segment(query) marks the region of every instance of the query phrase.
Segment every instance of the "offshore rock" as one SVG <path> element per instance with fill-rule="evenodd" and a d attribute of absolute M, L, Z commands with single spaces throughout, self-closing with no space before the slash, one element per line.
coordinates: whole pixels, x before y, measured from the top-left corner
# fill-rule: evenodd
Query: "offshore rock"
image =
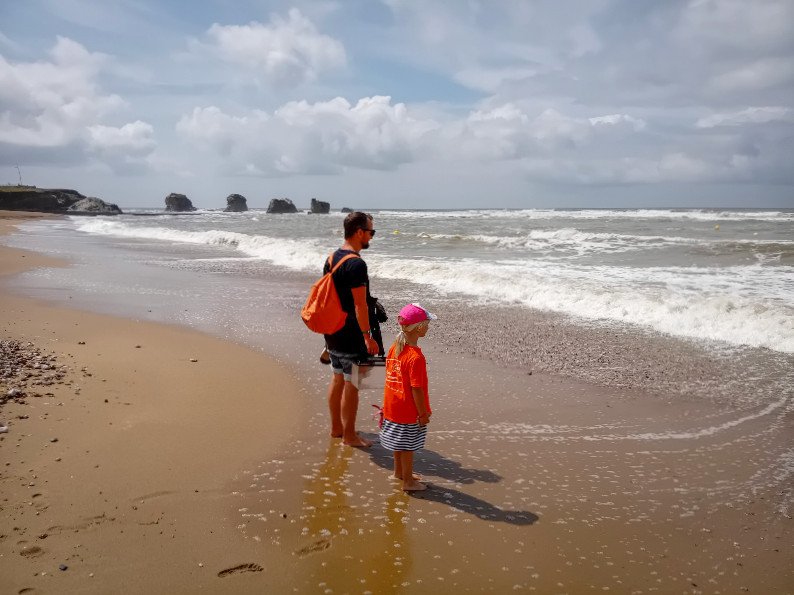
<path fill-rule="evenodd" d="M 247 201 L 245 197 L 239 194 L 230 194 L 227 198 L 227 206 L 224 210 L 224 212 L 243 212 L 248 210 Z"/>
<path fill-rule="evenodd" d="M 341 210 L 342 213 L 352 213 L 353 211 L 352 209 L 347 207 L 343 207 Z"/>
<path fill-rule="evenodd" d="M 121 214 L 121 210 L 114 204 L 107 203 L 97 198 L 88 198 L 75 190 L 67 189 L 46 189 L 29 186 L 8 186 L 0 188 L 0 210 L 18 210 L 36 212 L 47 212 L 56 213 L 69 212 L 69 214 Z"/>
<path fill-rule="evenodd" d="M 165 198 L 166 211 L 175 212 L 188 212 L 197 210 L 192 204 L 192 203 L 184 194 L 172 193 Z"/>
<path fill-rule="evenodd" d="M 121 209 L 115 204 L 106 202 L 95 197 L 88 197 L 79 200 L 68 207 L 67 210 L 70 214 L 100 214 L 104 215 L 111 214 L 122 214 Z"/>
<path fill-rule="evenodd" d="M 272 214 L 297 213 L 298 211 L 292 201 L 288 198 L 275 199 L 275 198 L 271 200 L 267 209 L 267 214 Z"/>
<path fill-rule="evenodd" d="M 330 214 L 330 203 L 322 201 L 317 200 L 314 198 L 311 199 L 310 213 L 315 214 Z"/>

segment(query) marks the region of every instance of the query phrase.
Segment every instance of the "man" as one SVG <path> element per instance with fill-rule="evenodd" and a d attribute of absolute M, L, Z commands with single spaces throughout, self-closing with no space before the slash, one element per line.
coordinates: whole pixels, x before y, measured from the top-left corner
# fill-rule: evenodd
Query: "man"
<path fill-rule="evenodd" d="M 355 426 L 359 398 L 358 389 L 352 382 L 352 368 L 355 362 L 379 352 L 379 346 L 373 337 L 369 317 L 369 283 L 366 263 L 359 257 L 346 260 L 332 276 L 343 309 L 347 314 L 346 322 L 342 329 L 331 335 L 325 335 L 326 346 L 330 355 L 333 377 L 328 390 L 328 402 L 331 419 L 331 436 L 342 437 L 343 444 L 356 447 L 369 447 L 373 442 L 357 434 Z M 375 231 L 372 216 L 361 212 L 352 212 L 344 220 L 345 243 L 332 255 L 330 266 L 327 260 L 323 272 L 327 273 L 345 256 L 368 248 Z"/>

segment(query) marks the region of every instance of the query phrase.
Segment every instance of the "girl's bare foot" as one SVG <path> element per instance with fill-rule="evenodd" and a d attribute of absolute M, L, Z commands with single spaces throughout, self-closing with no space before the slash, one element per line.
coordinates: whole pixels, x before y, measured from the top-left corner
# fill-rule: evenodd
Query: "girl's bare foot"
<path fill-rule="evenodd" d="M 353 441 L 347 442 L 343 440 L 343 444 L 354 447 L 362 447 L 366 448 L 371 446 L 374 442 L 358 435 Z"/>
<path fill-rule="evenodd" d="M 412 479 L 416 481 L 420 481 L 423 477 L 422 475 L 414 473 L 412 473 Z M 402 481 L 402 477 L 396 475 L 392 475 L 390 479 L 398 480 Z"/>
<path fill-rule="evenodd" d="M 422 491 L 427 489 L 427 485 L 421 483 L 417 481 L 412 480 L 411 482 L 407 483 L 403 482 L 402 489 L 404 491 Z"/>

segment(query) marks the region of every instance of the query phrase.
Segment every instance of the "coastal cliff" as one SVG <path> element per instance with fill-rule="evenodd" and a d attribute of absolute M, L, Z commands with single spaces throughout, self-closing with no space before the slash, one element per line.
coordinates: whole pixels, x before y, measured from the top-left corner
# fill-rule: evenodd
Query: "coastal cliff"
<path fill-rule="evenodd" d="M 87 197 L 72 189 L 46 189 L 29 186 L 0 186 L 0 210 L 7 210 L 75 214 L 122 214 L 121 209 L 115 204 L 109 203 L 94 197 Z"/>

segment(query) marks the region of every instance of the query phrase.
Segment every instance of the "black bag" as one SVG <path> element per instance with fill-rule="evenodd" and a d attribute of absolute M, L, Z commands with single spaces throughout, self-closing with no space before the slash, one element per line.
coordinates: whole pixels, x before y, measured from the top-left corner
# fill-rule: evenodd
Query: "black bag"
<path fill-rule="evenodd" d="M 372 331 L 372 337 L 378 345 L 379 349 L 378 356 L 383 357 L 385 354 L 380 324 L 387 321 L 388 317 L 386 311 L 377 298 L 370 296 L 368 300 L 368 311 L 370 322 L 370 327 Z"/>

